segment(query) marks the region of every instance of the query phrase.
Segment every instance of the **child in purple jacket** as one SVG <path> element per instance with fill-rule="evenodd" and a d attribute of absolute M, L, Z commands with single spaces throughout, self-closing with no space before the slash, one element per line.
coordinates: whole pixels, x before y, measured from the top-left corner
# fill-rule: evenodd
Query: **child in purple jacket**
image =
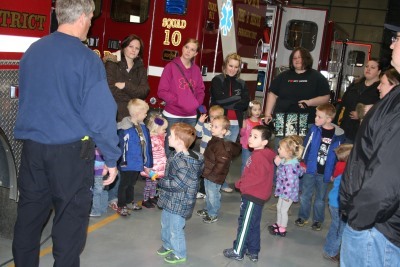
<path fill-rule="evenodd" d="M 282 237 L 286 236 L 286 229 L 288 221 L 288 210 L 293 202 L 298 202 L 299 196 L 299 179 L 304 173 L 304 168 L 300 166 L 299 160 L 304 149 L 302 145 L 302 138 L 298 136 L 290 136 L 283 139 L 279 142 L 278 155 L 274 161 L 277 166 L 277 175 L 275 195 L 279 197 L 277 205 L 277 222 L 274 224 L 268 227 L 271 235 L 277 235 Z"/>

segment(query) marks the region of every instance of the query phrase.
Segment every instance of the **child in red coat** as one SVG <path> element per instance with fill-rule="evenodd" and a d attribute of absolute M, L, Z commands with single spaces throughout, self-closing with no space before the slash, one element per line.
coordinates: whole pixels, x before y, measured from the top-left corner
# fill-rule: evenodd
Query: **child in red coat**
<path fill-rule="evenodd" d="M 237 260 L 242 260 L 245 252 L 249 259 L 254 262 L 258 261 L 258 254 L 260 250 L 260 224 L 263 206 L 265 202 L 271 196 L 274 170 L 273 161 L 276 154 L 270 148 L 265 148 L 271 136 L 271 131 L 265 126 L 260 125 L 254 127 L 251 131 L 248 142 L 249 147 L 254 150 L 247 162 L 240 180 L 234 184 L 241 192 L 242 197 L 240 209 L 240 215 L 238 221 L 239 222 L 236 240 L 233 243 L 233 248 L 225 249 L 223 253 L 225 257 Z"/>

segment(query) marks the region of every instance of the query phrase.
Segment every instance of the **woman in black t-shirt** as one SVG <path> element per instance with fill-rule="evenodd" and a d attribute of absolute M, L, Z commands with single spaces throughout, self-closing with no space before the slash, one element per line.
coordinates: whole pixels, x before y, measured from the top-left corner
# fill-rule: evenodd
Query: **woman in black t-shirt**
<path fill-rule="evenodd" d="M 326 78 L 317 71 L 312 69 L 313 60 L 309 51 L 299 46 L 298 48 L 294 49 L 289 58 L 289 64 L 290 70 L 284 72 L 278 75 L 272 82 L 269 89 L 265 111 L 265 122 L 268 123 L 272 120 L 272 113 L 308 113 L 308 123 L 310 124 L 314 123 L 315 115 L 315 110 L 317 106 L 329 102 L 330 94 L 329 84 Z"/>

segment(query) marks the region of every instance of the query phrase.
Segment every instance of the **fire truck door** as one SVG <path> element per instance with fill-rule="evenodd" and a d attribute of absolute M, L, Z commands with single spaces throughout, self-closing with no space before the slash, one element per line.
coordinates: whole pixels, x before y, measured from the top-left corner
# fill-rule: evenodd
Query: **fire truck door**
<path fill-rule="evenodd" d="M 281 27 L 279 35 L 279 42 L 277 51 L 276 68 L 283 66 L 288 66 L 288 59 L 293 49 L 300 46 L 309 50 L 313 58 L 313 68 L 318 69 L 319 60 L 321 56 L 324 34 L 326 26 L 327 11 L 325 10 L 310 9 L 291 7 L 284 7 L 284 12 L 282 12 L 282 16 Z"/>

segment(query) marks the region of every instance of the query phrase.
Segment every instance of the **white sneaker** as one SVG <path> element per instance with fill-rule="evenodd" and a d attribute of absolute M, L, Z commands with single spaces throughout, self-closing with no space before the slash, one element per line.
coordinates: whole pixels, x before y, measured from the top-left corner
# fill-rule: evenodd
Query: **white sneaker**
<path fill-rule="evenodd" d="M 196 198 L 199 199 L 203 199 L 207 196 L 206 195 L 200 192 L 199 191 L 196 195 Z"/>
<path fill-rule="evenodd" d="M 224 187 L 226 188 L 221 188 L 222 191 L 228 193 L 232 193 L 233 191 L 233 189 L 229 187 Z"/>

